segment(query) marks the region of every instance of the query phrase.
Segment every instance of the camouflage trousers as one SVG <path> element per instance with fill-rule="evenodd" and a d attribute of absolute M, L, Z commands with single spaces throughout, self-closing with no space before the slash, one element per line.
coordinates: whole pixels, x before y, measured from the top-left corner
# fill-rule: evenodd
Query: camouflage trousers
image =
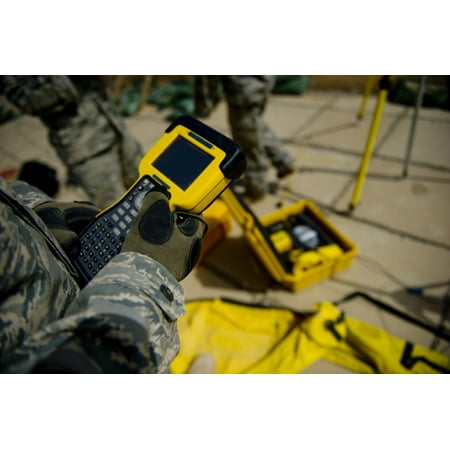
<path fill-rule="evenodd" d="M 49 126 L 49 138 L 61 158 L 67 165 L 70 177 L 84 188 L 92 201 L 101 208 L 108 206 L 120 197 L 136 180 L 138 176 L 138 165 L 143 156 L 141 147 L 128 131 L 122 119 L 117 115 L 109 104 L 94 93 L 88 93 L 78 100 L 77 115 L 65 117 L 63 122 L 60 118 Z"/>
<path fill-rule="evenodd" d="M 50 199 L 40 191 L 22 182 L 6 183 L 0 176 L 0 372 L 19 373 L 37 372 L 102 373 L 167 373 L 179 349 L 179 340 L 176 321 L 185 311 L 182 287 L 162 265 L 148 257 L 137 253 L 127 252 L 116 255 L 88 285 L 80 290 L 74 280 L 75 271 L 62 249 L 32 208 Z"/>
<path fill-rule="evenodd" d="M 268 76 L 250 76 L 229 75 L 225 76 L 201 76 L 196 78 L 196 113 L 202 117 L 208 116 L 219 100 L 221 92 L 225 97 L 228 108 L 228 119 L 233 139 L 244 149 L 247 159 L 247 170 L 245 176 L 246 182 L 260 187 L 263 191 L 267 190 L 267 182 L 268 170 L 272 166 L 276 169 L 278 174 L 283 174 L 291 170 L 293 166 L 293 158 L 286 152 L 277 136 L 271 129 L 263 118 L 268 98 L 274 83 L 274 77 Z"/>
<path fill-rule="evenodd" d="M 2 89 L 9 101 L 19 108 L 22 112 L 38 116 L 48 128 L 49 140 L 68 169 L 69 178 L 83 187 L 93 202 L 100 207 L 104 208 L 119 198 L 138 176 L 138 166 L 143 154 L 140 144 L 133 138 L 122 119 L 104 93 L 93 89 L 87 91 L 77 88 L 70 77 L 64 76 L 4 76 L 2 80 Z"/>

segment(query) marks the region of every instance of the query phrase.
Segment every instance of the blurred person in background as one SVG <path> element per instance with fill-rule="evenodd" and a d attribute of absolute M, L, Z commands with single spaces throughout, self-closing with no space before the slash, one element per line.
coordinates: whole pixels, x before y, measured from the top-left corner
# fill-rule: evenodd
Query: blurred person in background
<path fill-rule="evenodd" d="M 104 84 L 99 76 L 30 75 L 0 75 L 0 94 L 4 95 L 20 112 L 38 117 L 47 128 L 49 140 L 68 169 L 68 180 L 82 186 L 92 201 L 102 209 L 117 200 L 138 177 L 138 166 L 143 154 L 142 148 L 130 133 L 121 117 L 109 99 Z"/>
<path fill-rule="evenodd" d="M 275 82 L 275 76 L 255 75 L 224 75 L 222 76 L 196 76 L 194 80 L 195 104 L 195 116 L 204 118 L 209 116 L 224 94 L 228 109 L 228 119 L 233 139 L 244 149 L 247 159 L 247 170 L 242 181 L 244 190 L 243 194 L 250 200 L 257 200 L 263 198 L 269 191 L 268 171 L 271 165 L 276 169 L 278 178 L 283 178 L 294 172 L 294 162 L 292 157 L 286 152 L 278 138 L 265 121 L 263 117 L 269 96 Z"/>

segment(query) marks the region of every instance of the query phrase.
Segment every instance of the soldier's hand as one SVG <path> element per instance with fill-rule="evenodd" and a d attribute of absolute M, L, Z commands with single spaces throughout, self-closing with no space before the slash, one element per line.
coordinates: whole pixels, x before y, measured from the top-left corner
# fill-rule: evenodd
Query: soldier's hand
<path fill-rule="evenodd" d="M 40 217 L 66 253 L 70 257 L 76 257 L 80 251 L 80 245 L 78 236 L 81 232 L 95 217 L 100 212 L 99 208 L 92 204 L 87 202 L 45 202 L 35 207 L 34 210 Z"/>
<path fill-rule="evenodd" d="M 130 251 L 142 253 L 154 259 L 166 267 L 178 281 L 186 277 L 197 263 L 200 255 L 202 241 L 206 233 L 207 226 L 201 215 L 197 215 L 179 211 L 171 212 L 167 197 L 162 191 L 151 191 L 145 197 L 141 208 L 123 244 L 121 252 Z"/>

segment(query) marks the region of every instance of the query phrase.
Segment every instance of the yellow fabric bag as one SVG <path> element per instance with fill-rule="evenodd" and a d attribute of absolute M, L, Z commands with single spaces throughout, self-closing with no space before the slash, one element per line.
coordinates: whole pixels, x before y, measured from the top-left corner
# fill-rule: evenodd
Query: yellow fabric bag
<path fill-rule="evenodd" d="M 211 354 L 215 359 L 216 373 L 227 374 L 261 373 L 272 374 L 289 374 L 298 373 L 321 358 L 359 373 L 448 373 L 450 369 L 450 358 L 427 348 L 409 343 L 378 328 L 353 318 L 348 318 L 332 303 L 322 302 L 315 305 L 315 313 L 301 314 L 285 309 L 240 304 L 216 298 L 212 300 L 195 300 L 186 302 L 186 314 L 178 322 L 181 346 L 179 354 L 171 365 L 171 372 L 177 374 L 186 373 L 197 357 L 203 354 Z"/>

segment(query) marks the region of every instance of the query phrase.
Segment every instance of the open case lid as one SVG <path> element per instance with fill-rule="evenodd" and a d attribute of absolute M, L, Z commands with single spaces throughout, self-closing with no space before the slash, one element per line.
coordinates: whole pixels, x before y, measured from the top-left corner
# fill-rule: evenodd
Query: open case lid
<path fill-rule="evenodd" d="M 245 236 L 256 252 L 262 256 L 264 262 L 268 257 L 271 262 L 268 268 L 270 272 L 278 279 L 286 272 L 290 270 L 286 263 L 285 259 L 283 259 L 274 246 L 269 233 L 241 196 L 231 186 L 223 192 L 221 198 L 225 202 L 234 218 L 242 228 Z"/>

